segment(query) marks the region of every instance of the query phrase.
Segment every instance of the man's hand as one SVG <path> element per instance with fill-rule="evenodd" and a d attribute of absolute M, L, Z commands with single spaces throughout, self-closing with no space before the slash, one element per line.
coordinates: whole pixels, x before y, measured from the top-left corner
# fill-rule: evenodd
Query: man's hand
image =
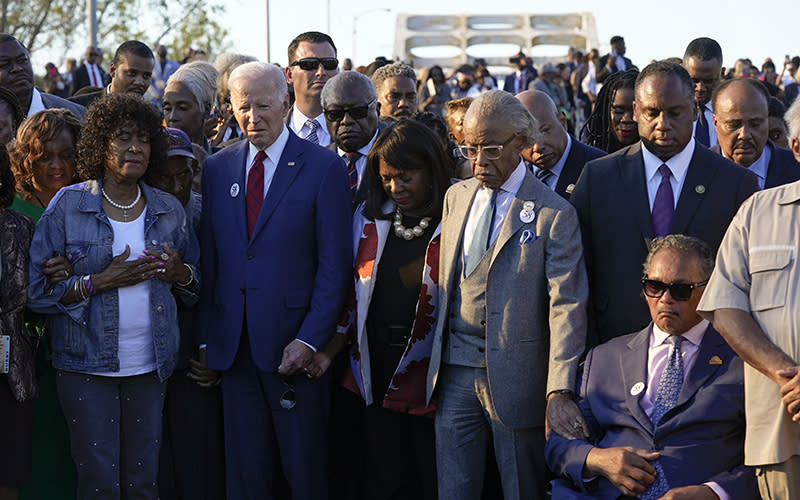
<path fill-rule="evenodd" d="M 328 354 L 323 349 L 313 354 L 311 361 L 305 369 L 306 374 L 308 378 L 319 378 L 327 371 L 332 361 Z"/>
<path fill-rule="evenodd" d="M 656 471 L 650 462 L 659 458 L 660 453 L 632 447 L 614 447 L 610 448 L 594 448 L 588 453 L 584 467 L 584 477 L 605 476 L 625 496 L 637 496 L 644 492 L 647 486 L 654 482 Z"/>
<path fill-rule="evenodd" d="M 293 375 L 307 367 L 312 362 L 313 351 L 308 346 L 296 339 L 284 348 L 281 363 L 278 368 L 278 372 L 283 375 Z"/>
<path fill-rule="evenodd" d="M 780 386 L 780 393 L 784 404 L 788 413 L 792 416 L 792 420 L 796 422 L 800 421 L 800 367 L 790 367 L 776 372 L 785 382 Z"/>
<path fill-rule="evenodd" d="M 545 433 L 549 438 L 550 432 L 555 432 L 563 437 L 567 439 L 587 439 L 589 435 L 588 427 L 577 405 L 572 399 L 565 395 L 557 393 L 550 393 L 546 408 Z"/>
<path fill-rule="evenodd" d="M 711 488 L 706 485 L 694 485 L 671 489 L 663 496 L 658 500 L 719 500 L 718 496 Z"/>

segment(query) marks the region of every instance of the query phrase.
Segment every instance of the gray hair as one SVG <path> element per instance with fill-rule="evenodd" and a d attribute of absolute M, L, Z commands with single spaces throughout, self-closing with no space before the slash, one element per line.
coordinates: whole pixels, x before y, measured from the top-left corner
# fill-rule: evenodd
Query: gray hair
<path fill-rule="evenodd" d="M 217 84 L 218 72 L 210 63 L 203 61 L 194 61 L 180 66 L 169 78 L 164 91 L 177 84 L 181 84 L 185 86 L 195 98 L 199 106 L 203 109 L 206 114 L 210 113 L 213 107 L 217 94 Z"/>
<path fill-rule="evenodd" d="M 376 89 L 381 89 L 383 84 L 388 78 L 399 77 L 405 77 L 409 78 L 414 82 L 416 82 L 416 75 L 413 68 L 402 62 L 396 62 L 377 69 L 372 76 L 372 81 Z"/>
<path fill-rule="evenodd" d="M 699 258 L 704 279 L 708 279 L 712 274 L 714 267 L 714 251 L 708 244 L 698 238 L 679 234 L 671 234 L 666 236 L 653 239 L 650 245 L 648 254 L 644 264 L 644 274 L 648 275 L 651 262 L 654 256 L 658 251 L 666 249 L 672 249 L 682 253 L 695 255 Z"/>
<path fill-rule="evenodd" d="M 467 118 L 476 115 L 481 117 L 494 116 L 502 117 L 505 122 L 512 126 L 518 136 L 523 136 L 527 138 L 526 147 L 532 146 L 537 141 L 539 126 L 538 122 L 528 110 L 512 93 L 500 90 L 492 90 L 482 94 L 474 100 L 467 110 L 464 119 L 466 124 Z"/>
<path fill-rule="evenodd" d="M 228 99 L 230 92 L 228 85 L 228 79 L 232 71 L 237 67 L 248 62 L 253 62 L 258 60 L 254 57 L 235 53 L 225 53 L 218 56 L 214 61 L 214 65 L 219 74 L 217 82 L 218 92 L 223 99 Z"/>
<path fill-rule="evenodd" d="M 800 98 L 796 98 L 784 115 L 784 120 L 788 128 L 790 137 L 795 139 L 800 140 Z"/>
<path fill-rule="evenodd" d="M 337 74 L 326 82 L 321 93 L 321 103 L 323 108 L 326 108 L 327 104 L 336 98 L 338 92 L 347 87 L 355 87 L 363 90 L 370 100 L 377 98 L 377 94 L 376 89 L 370 78 L 360 73 L 353 71 L 346 71 Z"/>
<path fill-rule="evenodd" d="M 259 61 L 254 61 L 243 64 L 237 67 L 232 71 L 228 80 L 228 88 L 233 87 L 233 83 L 239 79 L 243 79 L 260 81 L 271 80 L 278 94 L 277 98 L 280 102 L 288 98 L 288 85 L 283 71 L 275 65 Z"/>

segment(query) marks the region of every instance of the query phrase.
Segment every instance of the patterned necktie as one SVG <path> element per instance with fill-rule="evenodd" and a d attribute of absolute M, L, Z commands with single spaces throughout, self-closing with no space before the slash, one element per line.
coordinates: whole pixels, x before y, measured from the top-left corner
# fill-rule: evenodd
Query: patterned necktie
<path fill-rule="evenodd" d="M 248 239 L 251 238 L 263 203 L 264 195 L 264 169 L 263 160 L 267 157 L 263 151 L 259 151 L 251 168 L 247 177 L 246 196 L 247 223 Z"/>
<path fill-rule="evenodd" d="M 710 143 L 709 130 L 708 123 L 705 117 L 705 107 L 701 107 L 699 110 L 699 114 L 695 132 L 695 139 L 702 144 L 708 148 Z"/>
<path fill-rule="evenodd" d="M 669 168 L 666 164 L 662 164 L 658 170 L 662 177 L 657 191 L 652 210 L 652 221 L 655 237 L 661 237 L 666 236 L 669 232 L 674 212 L 674 198 L 672 188 L 670 181 L 671 172 Z"/>
<path fill-rule="evenodd" d="M 655 428 L 665 414 L 676 405 L 684 379 L 684 371 L 681 342 L 685 340 L 681 335 L 672 335 L 667 339 L 672 345 L 668 361 L 661 375 L 656 392 L 655 402 L 650 419 Z M 641 500 L 655 500 L 664 495 L 670 488 L 659 459 L 651 463 L 656 470 L 656 479 L 641 496 Z"/>
<path fill-rule="evenodd" d="M 307 140 L 315 144 L 319 144 L 319 139 L 317 134 L 317 130 L 320 126 L 316 120 L 307 120 L 304 126 L 311 129 L 309 134 L 304 138 Z"/>
<path fill-rule="evenodd" d="M 358 172 L 356 167 L 356 163 L 362 154 L 356 151 L 357 152 L 346 152 L 344 156 L 347 163 L 347 172 L 351 194 L 351 201 L 355 200 L 358 187 Z"/>
<path fill-rule="evenodd" d="M 476 267 L 478 263 L 487 249 L 491 232 L 491 228 L 494 216 L 497 194 L 498 190 L 492 190 L 490 201 L 482 213 L 477 223 L 469 249 L 468 259 L 465 266 L 465 276 L 469 276 Z"/>
<path fill-rule="evenodd" d="M 551 169 L 540 168 L 535 173 L 536 178 L 543 182 L 546 186 L 550 187 L 548 181 L 549 179 L 555 175 L 549 170 Z"/>

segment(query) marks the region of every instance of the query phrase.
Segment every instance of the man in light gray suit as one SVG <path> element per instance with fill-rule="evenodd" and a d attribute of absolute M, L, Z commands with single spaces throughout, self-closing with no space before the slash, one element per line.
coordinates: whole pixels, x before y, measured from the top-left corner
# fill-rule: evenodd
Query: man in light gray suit
<path fill-rule="evenodd" d="M 547 478 L 544 454 L 546 412 L 549 423 L 575 433 L 584 427 L 572 398 L 578 360 L 584 351 L 588 289 L 577 216 L 573 208 L 527 170 L 519 152 L 533 144 L 538 124 L 523 105 L 508 92 L 489 91 L 475 100 L 464 117 L 464 143 L 459 149 L 470 160 L 474 178 L 450 187 L 445 198 L 441 233 L 438 319 L 428 377 L 427 396 L 437 398 L 436 445 L 439 498 L 478 499 L 481 495 L 487 446 L 492 437 L 505 499 L 543 499 Z"/>

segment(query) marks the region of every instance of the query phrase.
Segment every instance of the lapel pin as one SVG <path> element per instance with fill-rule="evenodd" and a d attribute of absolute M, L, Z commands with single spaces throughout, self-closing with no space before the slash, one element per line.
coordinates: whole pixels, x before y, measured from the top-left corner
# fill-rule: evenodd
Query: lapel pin
<path fill-rule="evenodd" d="M 720 357 L 716 355 L 709 360 L 709 365 L 722 365 L 723 363 Z"/>
<path fill-rule="evenodd" d="M 636 382 L 638 383 L 634 384 L 630 390 L 630 394 L 633 396 L 637 396 L 643 392 L 645 388 L 645 384 L 642 382 Z"/>
<path fill-rule="evenodd" d="M 525 201 L 523 204 L 523 209 L 526 211 L 533 211 L 533 210 L 535 207 L 535 205 L 533 201 Z"/>
<path fill-rule="evenodd" d="M 706 187 L 703 185 L 697 185 L 695 188 L 696 193 L 699 194 L 704 194 L 706 190 Z"/>
<path fill-rule="evenodd" d="M 523 208 L 519 214 L 520 221 L 527 224 L 533 221 L 535 217 L 535 212 L 532 210 L 526 210 Z"/>
<path fill-rule="evenodd" d="M 233 183 L 230 189 L 230 196 L 234 198 L 238 196 L 240 189 L 238 183 Z"/>
<path fill-rule="evenodd" d="M 532 231 L 525 229 L 521 234 L 519 241 L 519 246 L 521 246 L 535 239 L 535 233 L 534 235 Z"/>
<path fill-rule="evenodd" d="M 566 187 L 565 192 L 568 194 L 572 194 L 573 190 L 574 191 L 575 186 L 574 184 L 570 184 Z"/>
<path fill-rule="evenodd" d="M 295 166 L 295 162 L 291 161 L 293 162 L 289 162 L 288 161 L 287 166 Z"/>

